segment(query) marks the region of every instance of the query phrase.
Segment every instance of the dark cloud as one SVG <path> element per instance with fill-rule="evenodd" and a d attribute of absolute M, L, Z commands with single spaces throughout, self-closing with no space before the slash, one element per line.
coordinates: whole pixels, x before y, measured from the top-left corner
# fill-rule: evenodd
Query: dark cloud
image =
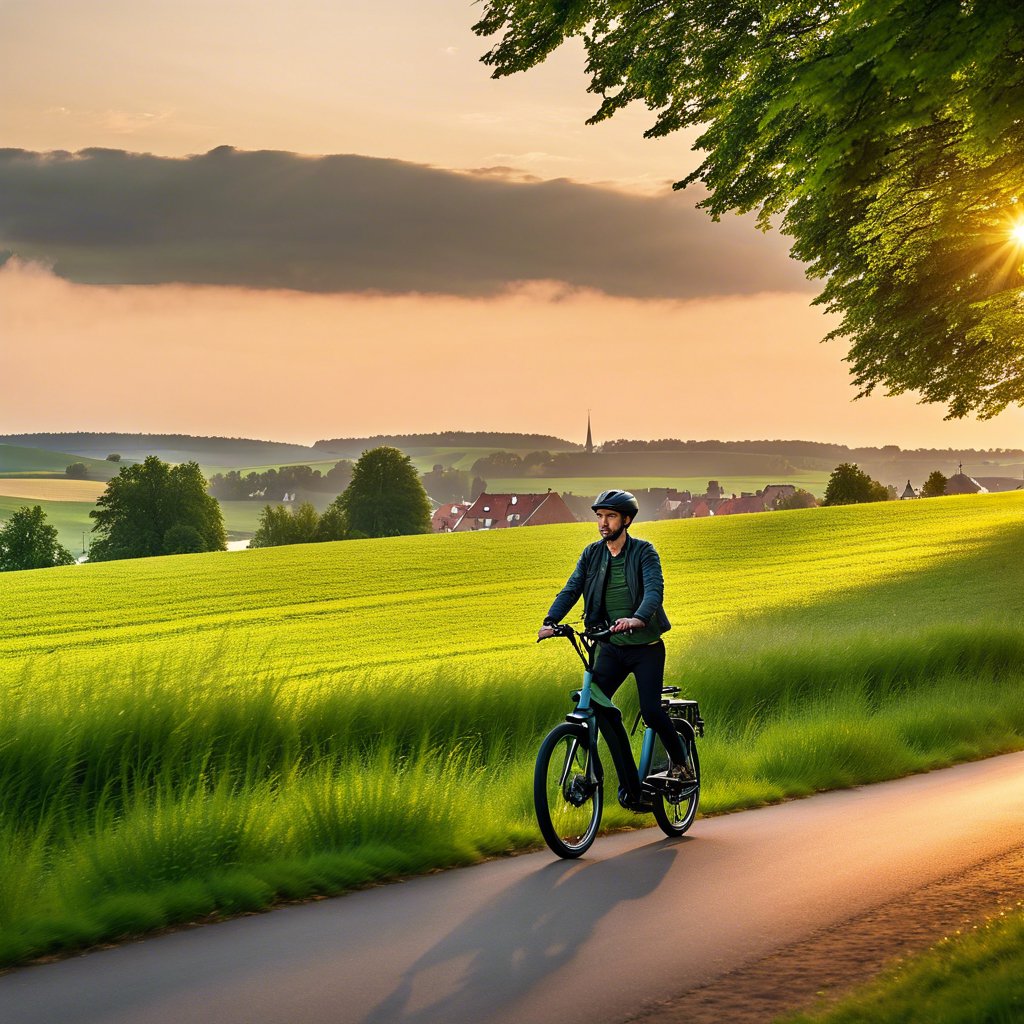
<path fill-rule="evenodd" d="M 619 296 L 675 298 L 807 290 L 800 267 L 788 259 L 783 238 L 758 234 L 748 219 L 714 223 L 684 193 L 642 197 L 565 180 L 511 181 L 505 168 L 465 174 L 392 160 L 347 155 L 312 158 L 281 152 L 242 152 L 223 146 L 204 155 L 177 159 L 100 149 L 42 154 L 0 149 L 0 250 L 51 264 L 56 273 L 73 281 L 101 284 L 193 283 L 328 292 L 377 291 L 486 296 L 522 280 L 554 280 Z"/>

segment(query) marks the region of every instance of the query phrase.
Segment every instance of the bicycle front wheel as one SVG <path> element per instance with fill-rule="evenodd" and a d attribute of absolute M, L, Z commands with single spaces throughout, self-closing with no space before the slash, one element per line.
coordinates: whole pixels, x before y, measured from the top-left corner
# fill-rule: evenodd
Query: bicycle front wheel
<path fill-rule="evenodd" d="M 653 814 L 661 830 L 669 837 L 681 836 L 690 828 L 697 814 L 700 795 L 700 765 L 695 742 L 681 735 L 684 743 L 688 748 L 688 752 L 697 782 L 678 789 L 659 788 L 652 796 Z"/>
<path fill-rule="evenodd" d="M 591 765 L 587 729 L 568 723 L 563 723 L 550 732 L 541 745 L 536 761 L 534 781 L 534 801 L 538 823 L 548 847 L 561 858 L 577 858 L 592 845 L 598 830 L 603 808 L 603 795 L 598 765 Z"/>

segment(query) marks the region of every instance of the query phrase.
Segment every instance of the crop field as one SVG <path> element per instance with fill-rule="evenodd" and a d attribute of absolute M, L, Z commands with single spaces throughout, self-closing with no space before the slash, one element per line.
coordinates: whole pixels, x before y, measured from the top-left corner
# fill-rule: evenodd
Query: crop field
<path fill-rule="evenodd" d="M 0 588 L 0 893 L 0 963 L 214 913 L 228 913 L 534 845 L 539 841 L 529 796 L 532 760 L 541 737 L 564 713 L 580 666 L 565 642 L 533 643 L 536 627 L 594 530 L 583 524 L 463 535 L 436 535 L 128 561 L 8 574 Z M 704 812 L 722 811 L 903 774 L 1024 746 L 1024 494 L 1006 494 L 638 525 L 636 533 L 656 542 L 666 568 L 669 676 L 699 700 L 709 728 L 702 746 Z M 615 806 L 605 811 L 609 828 L 646 823 Z"/>
<path fill-rule="evenodd" d="M 5 477 L 0 479 L 0 496 L 33 501 L 82 502 L 94 504 L 106 487 L 106 483 L 89 480 L 76 480 L 63 477 L 45 478 L 25 478 Z"/>

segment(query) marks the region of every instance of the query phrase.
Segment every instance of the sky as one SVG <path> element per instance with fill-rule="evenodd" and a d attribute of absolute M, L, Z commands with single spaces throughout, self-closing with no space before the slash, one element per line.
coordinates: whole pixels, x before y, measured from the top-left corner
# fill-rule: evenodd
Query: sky
<path fill-rule="evenodd" d="M 1024 411 L 1015 408 L 990 421 L 944 421 L 942 407 L 919 405 L 912 395 L 855 400 L 841 341 L 820 344 L 834 324 L 813 302 L 815 290 L 777 232 L 760 233 L 747 216 L 715 222 L 694 207 L 702 194 L 669 188 L 700 162 L 686 133 L 645 141 L 652 113 L 632 108 L 597 126 L 584 124 L 598 103 L 586 90 L 581 48 L 569 45 L 531 73 L 493 81 L 479 59 L 490 45 L 470 31 L 481 7 L 458 0 L 398 0 L 377 6 L 301 0 L 286 5 L 186 0 L 0 0 L 0 326 L 0 433 L 77 430 L 222 434 L 309 443 L 319 438 L 456 429 L 550 433 L 581 441 L 590 408 L 596 437 L 792 438 L 913 447 L 1019 447 L 1024 445 Z"/>

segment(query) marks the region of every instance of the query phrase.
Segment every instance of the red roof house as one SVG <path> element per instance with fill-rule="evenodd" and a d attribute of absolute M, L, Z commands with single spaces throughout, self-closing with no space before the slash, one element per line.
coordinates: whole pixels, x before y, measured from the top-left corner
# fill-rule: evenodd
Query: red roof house
<path fill-rule="evenodd" d="M 532 525 L 546 525 L 577 522 L 576 518 L 558 493 L 549 491 L 541 494 L 494 494 L 482 493 L 465 512 L 453 529 L 457 532 L 464 532 Z"/>
<path fill-rule="evenodd" d="M 440 505 L 432 517 L 432 531 L 442 533 L 453 532 L 458 522 L 473 503 L 463 502 L 452 502 Z"/>

